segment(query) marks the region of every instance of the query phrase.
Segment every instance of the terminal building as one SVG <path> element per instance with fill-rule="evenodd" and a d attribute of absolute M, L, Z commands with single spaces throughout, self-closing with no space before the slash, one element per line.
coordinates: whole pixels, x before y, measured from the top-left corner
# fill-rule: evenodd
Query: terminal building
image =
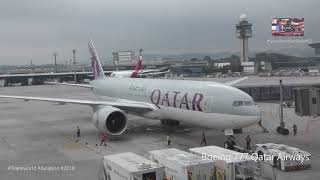
<path fill-rule="evenodd" d="M 134 51 L 126 50 L 122 50 L 120 51 L 114 52 L 112 53 L 113 57 L 113 63 L 116 64 L 130 64 L 135 63 L 135 53 Z"/>
<path fill-rule="evenodd" d="M 314 87 L 299 87 L 301 88 L 296 88 L 293 90 L 295 106 L 295 113 L 301 116 L 319 116 L 320 114 L 320 88 Z"/>
<path fill-rule="evenodd" d="M 314 48 L 315 52 L 315 54 L 314 52 L 315 57 L 320 57 L 320 43 L 312 43 L 314 44 L 309 44 L 310 47 Z"/>

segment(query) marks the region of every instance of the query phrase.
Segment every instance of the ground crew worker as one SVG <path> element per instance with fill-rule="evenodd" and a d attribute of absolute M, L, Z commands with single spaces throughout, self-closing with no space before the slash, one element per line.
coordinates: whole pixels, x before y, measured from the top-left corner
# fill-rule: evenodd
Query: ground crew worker
<path fill-rule="evenodd" d="M 170 135 L 167 135 L 167 144 L 170 145 L 171 143 L 171 139 Z"/>
<path fill-rule="evenodd" d="M 235 139 L 237 139 L 232 135 L 230 136 L 231 150 L 234 150 L 234 146 L 236 145 Z"/>
<path fill-rule="evenodd" d="M 101 141 L 100 146 L 102 146 L 103 142 L 106 147 L 106 142 L 105 142 L 107 138 L 107 134 L 105 133 L 101 133 Z"/>
<path fill-rule="evenodd" d="M 247 148 L 246 146 L 247 150 L 250 150 L 251 149 L 250 145 L 251 141 L 251 138 L 248 134 L 246 138 L 245 137 Z"/>
<path fill-rule="evenodd" d="M 297 125 L 295 123 L 292 128 L 293 128 L 293 131 L 295 137 L 297 133 Z"/>
<path fill-rule="evenodd" d="M 80 130 L 79 126 L 77 126 L 77 130 L 76 131 L 78 139 L 79 137 L 80 139 Z"/>
<path fill-rule="evenodd" d="M 202 143 L 201 141 L 200 145 L 205 144 L 203 145 L 207 146 L 207 143 L 206 138 L 204 133 L 203 131 L 202 138 Z"/>

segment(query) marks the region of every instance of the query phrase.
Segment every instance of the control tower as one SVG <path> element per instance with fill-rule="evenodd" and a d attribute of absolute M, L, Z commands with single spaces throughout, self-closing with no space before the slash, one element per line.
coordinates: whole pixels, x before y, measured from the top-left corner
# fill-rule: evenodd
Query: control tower
<path fill-rule="evenodd" d="M 252 28 L 252 24 L 248 22 L 248 19 L 246 15 L 244 14 L 243 13 L 240 17 L 239 23 L 237 24 L 236 25 L 236 36 L 241 40 L 241 44 L 240 57 L 241 62 L 245 62 L 249 61 L 248 48 L 248 38 L 252 37 L 252 31 L 251 26 Z"/>

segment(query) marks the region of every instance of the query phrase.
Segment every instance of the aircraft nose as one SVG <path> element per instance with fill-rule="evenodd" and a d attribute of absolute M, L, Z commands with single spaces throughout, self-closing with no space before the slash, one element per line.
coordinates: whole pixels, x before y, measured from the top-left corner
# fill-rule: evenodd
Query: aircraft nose
<path fill-rule="evenodd" d="M 262 119 L 261 115 L 256 115 L 258 116 L 251 116 L 252 118 L 250 124 L 254 124 L 259 123 Z"/>
<path fill-rule="evenodd" d="M 259 123 L 262 119 L 261 110 L 255 105 L 251 107 L 250 107 L 247 112 L 248 113 L 247 116 L 248 114 L 247 118 L 248 124 L 254 124 Z"/>
<path fill-rule="evenodd" d="M 252 113 L 252 115 L 256 116 L 260 116 L 261 118 L 261 111 L 256 104 L 253 108 Z"/>

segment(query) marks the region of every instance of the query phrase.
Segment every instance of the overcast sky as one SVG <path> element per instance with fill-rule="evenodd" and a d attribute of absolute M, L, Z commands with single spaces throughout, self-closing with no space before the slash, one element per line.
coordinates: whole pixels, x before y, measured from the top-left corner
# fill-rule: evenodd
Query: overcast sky
<path fill-rule="evenodd" d="M 58 52 L 58 61 L 62 63 L 71 58 L 73 48 L 78 50 L 77 58 L 84 60 L 89 58 L 87 47 L 89 34 L 93 39 L 101 57 L 110 57 L 113 50 L 130 49 L 136 50 L 143 47 L 146 53 L 175 53 L 233 51 L 239 48 L 239 41 L 235 36 L 235 25 L 238 21 L 240 14 L 245 13 L 253 24 L 254 37 L 250 39 L 249 46 L 253 49 L 270 49 L 277 46 L 266 43 L 266 39 L 272 39 L 271 32 L 271 17 L 305 17 L 305 38 L 310 38 L 314 42 L 320 42 L 320 23 L 319 0 L 156 0 L 30 0 L 0 0 L 0 14 L 1 24 L 0 29 L 1 49 L 0 60 L 1 64 L 26 64 L 32 59 L 34 64 L 45 64 L 53 61 L 53 52 Z M 307 45 L 290 45 L 300 47 Z M 280 46 L 290 46 L 286 44 Z"/>

